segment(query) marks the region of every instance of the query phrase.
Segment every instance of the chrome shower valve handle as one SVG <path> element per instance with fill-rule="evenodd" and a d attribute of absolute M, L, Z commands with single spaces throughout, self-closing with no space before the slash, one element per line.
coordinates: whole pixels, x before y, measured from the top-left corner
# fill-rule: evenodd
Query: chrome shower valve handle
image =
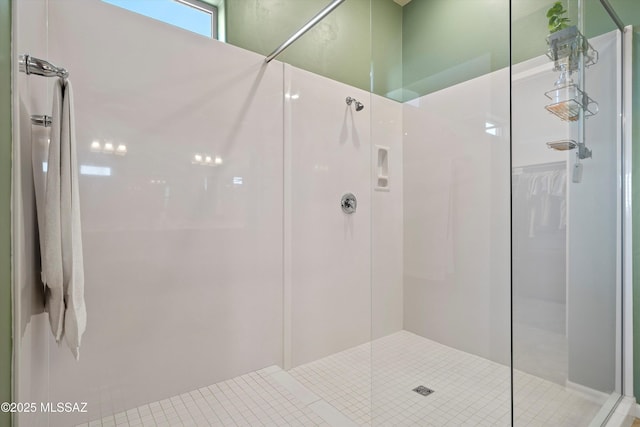
<path fill-rule="evenodd" d="M 341 202 L 341 206 L 342 210 L 345 214 L 352 214 L 356 212 L 357 206 L 357 200 L 354 194 L 350 193 L 347 193 L 342 196 Z"/>

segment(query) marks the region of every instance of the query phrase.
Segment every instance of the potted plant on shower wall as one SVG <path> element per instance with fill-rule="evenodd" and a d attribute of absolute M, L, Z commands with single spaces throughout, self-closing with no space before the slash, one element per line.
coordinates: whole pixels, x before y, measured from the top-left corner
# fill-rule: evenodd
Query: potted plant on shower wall
<path fill-rule="evenodd" d="M 549 49 L 547 54 L 554 62 L 554 70 L 561 73 L 555 84 L 555 89 L 545 94 L 554 102 L 546 109 L 564 120 L 574 121 L 578 119 L 578 114 L 568 114 L 567 104 L 577 97 L 577 88 L 572 78 L 572 73 L 578 69 L 579 51 L 581 37 L 577 27 L 570 25 L 570 19 L 566 16 L 568 12 L 561 1 L 556 1 L 547 11 L 549 35 L 547 39 Z"/>
<path fill-rule="evenodd" d="M 569 27 L 570 19 L 566 16 L 565 16 L 568 12 L 564 7 L 561 1 L 558 1 L 553 4 L 553 6 L 547 11 L 546 16 L 548 19 L 548 27 L 550 34 L 551 34 Z"/>
<path fill-rule="evenodd" d="M 556 70 L 563 69 L 567 71 L 575 71 L 578 66 L 579 53 L 588 53 L 589 46 L 587 41 L 578 30 L 576 26 L 571 24 L 571 22 L 567 15 L 568 11 L 561 1 L 557 1 L 548 9 L 547 14 L 549 35 L 547 41 L 549 48 L 548 56 L 556 63 Z"/>

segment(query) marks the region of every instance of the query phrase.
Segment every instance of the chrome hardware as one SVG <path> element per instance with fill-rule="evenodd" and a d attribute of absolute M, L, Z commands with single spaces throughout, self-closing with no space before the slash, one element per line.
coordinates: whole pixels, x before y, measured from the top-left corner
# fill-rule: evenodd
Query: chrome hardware
<path fill-rule="evenodd" d="M 583 141 L 582 143 L 578 143 L 578 151 L 577 155 L 579 159 L 583 159 L 592 158 L 592 150 L 591 150 L 587 148 L 585 143 Z"/>
<path fill-rule="evenodd" d="M 421 385 L 411 390 L 423 396 L 427 396 L 435 392 L 434 391 L 434 390 L 427 387 Z"/>
<path fill-rule="evenodd" d="M 47 61 L 24 54 L 26 55 L 20 55 L 19 60 L 19 71 L 28 74 L 26 75 L 33 74 L 46 77 L 53 77 L 68 78 L 69 72 L 63 68 L 57 67 Z"/>
<path fill-rule="evenodd" d="M 360 102 L 356 100 L 357 99 L 351 97 L 347 97 L 346 100 L 346 104 L 348 105 L 352 105 L 350 104 L 355 103 L 356 109 L 356 111 L 362 111 L 360 110 L 364 109 L 364 105 Z"/>
<path fill-rule="evenodd" d="M 32 115 L 31 117 L 31 121 L 32 125 L 34 125 L 46 127 L 50 127 L 52 122 L 52 118 L 51 116 L 43 115 Z"/>
<path fill-rule="evenodd" d="M 624 29 L 625 25 L 618 15 L 617 14 L 609 2 L 609 0 L 600 0 L 600 2 L 617 26 L 621 32 L 624 32 Z"/>
<path fill-rule="evenodd" d="M 341 207 L 344 213 L 347 214 L 352 214 L 356 212 L 357 206 L 357 200 L 354 194 L 350 193 L 349 193 L 342 195 L 341 203 Z"/>

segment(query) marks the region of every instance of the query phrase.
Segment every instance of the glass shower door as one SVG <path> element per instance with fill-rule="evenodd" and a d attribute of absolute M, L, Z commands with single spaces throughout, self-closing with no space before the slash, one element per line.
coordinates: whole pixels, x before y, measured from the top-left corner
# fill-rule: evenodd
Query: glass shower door
<path fill-rule="evenodd" d="M 573 425 L 602 424 L 620 395 L 621 189 L 621 122 L 621 34 L 598 2 L 570 1 L 561 7 L 548 3 L 533 11 L 515 7 L 513 16 L 512 119 L 512 137 L 513 387 L 515 425 L 538 423 L 550 425 Z M 548 17 L 569 20 L 550 34 L 531 42 L 531 25 L 546 29 Z"/>
<path fill-rule="evenodd" d="M 370 34 L 370 1 L 345 1 L 287 49 L 278 59 L 284 61 L 284 249 L 284 371 L 308 391 L 301 397 L 320 418 L 331 425 L 367 424 L 371 408 L 370 387 L 371 295 L 371 102 L 368 88 L 371 45 Z M 316 13 L 333 1 L 288 1 L 291 17 L 298 16 L 295 12 Z M 292 33 L 305 24 L 304 19 L 297 19 Z"/>
<path fill-rule="evenodd" d="M 399 127 L 401 136 L 397 141 L 381 130 L 371 131 L 374 142 L 374 168 L 383 176 L 384 164 L 388 162 L 389 189 L 374 187 L 373 230 L 373 268 L 372 425 L 509 425 L 511 420 L 510 386 L 509 255 L 509 1 L 461 0 L 413 1 L 398 8 L 398 24 L 403 28 L 397 47 L 386 52 L 402 52 L 399 88 L 387 87 L 387 99 L 373 100 L 372 122 Z M 401 237 L 396 246 L 385 245 L 383 238 L 400 221 Z M 398 283 L 402 293 L 400 302 L 388 297 L 385 286 Z M 387 76 L 373 73 L 373 89 L 391 81 Z M 401 269 L 395 276 L 393 268 L 395 259 L 401 258 Z M 373 55 L 373 69 L 387 59 Z M 397 313 L 399 321 L 391 325 L 383 323 Z M 380 26 L 373 25 L 373 46 Z"/>

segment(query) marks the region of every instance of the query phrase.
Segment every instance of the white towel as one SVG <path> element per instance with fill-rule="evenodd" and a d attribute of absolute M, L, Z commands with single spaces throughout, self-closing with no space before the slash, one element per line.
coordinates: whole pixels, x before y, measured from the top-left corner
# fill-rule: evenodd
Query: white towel
<path fill-rule="evenodd" d="M 60 342 L 63 333 L 64 303 L 61 221 L 61 203 L 60 170 L 61 124 L 60 118 L 62 111 L 62 85 L 60 81 L 56 81 L 54 85 L 52 114 L 54 118 L 52 125 L 47 165 L 44 212 L 44 230 L 40 230 L 44 235 L 41 251 L 42 261 L 42 279 L 46 287 L 46 308 L 49 314 L 51 328 L 56 341 Z"/>
<path fill-rule="evenodd" d="M 64 334 L 66 341 L 74 356 L 78 359 L 81 339 L 86 327 L 86 309 L 84 299 L 84 278 L 80 210 L 79 186 L 73 99 L 73 94 L 71 83 L 67 80 L 64 88 L 61 121 L 61 215 L 62 249 L 65 313 L 64 320 Z"/>
<path fill-rule="evenodd" d="M 42 278 L 47 288 L 46 297 L 46 304 L 49 314 L 52 331 L 57 342 L 61 342 L 63 335 L 75 358 L 79 359 L 79 349 L 86 324 L 86 310 L 84 300 L 84 279 L 80 211 L 78 168 L 75 137 L 73 95 L 70 82 L 57 80 L 54 86 L 53 105 L 53 119 L 49 148 L 45 195 L 44 234 L 42 253 Z"/>

